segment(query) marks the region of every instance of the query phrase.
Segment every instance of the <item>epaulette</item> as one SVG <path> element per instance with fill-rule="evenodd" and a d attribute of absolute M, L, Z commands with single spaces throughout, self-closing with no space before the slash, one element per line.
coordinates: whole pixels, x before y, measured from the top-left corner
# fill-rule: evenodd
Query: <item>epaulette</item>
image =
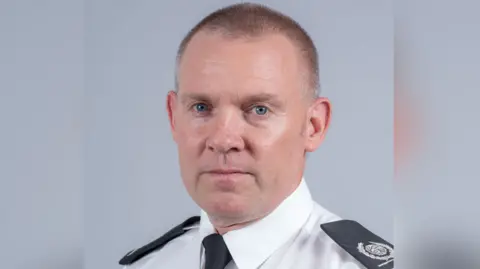
<path fill-rule="evenodd" d="M 394 268 L 394 258 L 393 254 L 394 250 L 394 246 L 390 243 L 370 231 L 356 221 L 348 220 L 340 220 L 320 225 L 322 230 L 340 246 L 363 265 L 368 269 L 378 268 L 385 269 L 390 269 Z"/>
<path fill-rule="evenodd" d="M 138 249 L 135 249 L 127 253 L 119 262 L 120 265 L 129 265 L 135 262 L 156 250 L 162 247 L 172 240 L 184 234 L 189 230 L 189 226 L 191 226 L 196 223 L 200 221 L 200 216 L 193 216 L 175 227 L 159 238 Z"/>

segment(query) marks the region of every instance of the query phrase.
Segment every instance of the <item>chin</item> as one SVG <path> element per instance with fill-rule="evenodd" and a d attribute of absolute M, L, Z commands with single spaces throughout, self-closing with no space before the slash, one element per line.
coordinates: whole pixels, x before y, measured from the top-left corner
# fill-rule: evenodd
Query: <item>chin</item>
<path fill-rule="evenodd" d="M 225 194 L 217 197 L 213 200 L 207 201 L 205 209 L 210 215 L 214 215 L 218 217 L 231 218 L 237 218 L 245 215 L 249 207 L 245 200 L 241 198 L 237 195 L 229 194 Z"/>

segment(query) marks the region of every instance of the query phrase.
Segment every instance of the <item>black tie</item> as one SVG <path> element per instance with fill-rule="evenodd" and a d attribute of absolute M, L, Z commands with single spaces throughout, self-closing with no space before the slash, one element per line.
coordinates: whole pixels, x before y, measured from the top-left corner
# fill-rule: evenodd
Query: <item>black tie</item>
<path fill-rule="evenodd" d="M 205 249 L 205 269 L 224 269 L 227 264 L 233 259 L 224 241 L 222 236 L 218 234 L 211 234 L 203 239 L 202 243 Z"/>

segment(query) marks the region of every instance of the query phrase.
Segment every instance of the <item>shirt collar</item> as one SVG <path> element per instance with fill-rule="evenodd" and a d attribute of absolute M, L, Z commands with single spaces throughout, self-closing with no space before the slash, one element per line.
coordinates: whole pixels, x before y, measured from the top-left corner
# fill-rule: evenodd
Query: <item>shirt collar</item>
<path fill-rule="evenodd" d="M 245 269 L 256 268 L 261 265 L 264 261 L 298 232 L 307 220 L 313 208 L 313 201 L 307 185 L 303 178 L 295 191 L 290 195 L 272 212 L 262 219 L 252 224 L 241 229 L 230 231 L 223 236 L 227 246 L 232 256 L 235 263 L 239 269 Z M 216 232 L 205 211 L 201 210 L 200 232 L 203 237 Z"/>

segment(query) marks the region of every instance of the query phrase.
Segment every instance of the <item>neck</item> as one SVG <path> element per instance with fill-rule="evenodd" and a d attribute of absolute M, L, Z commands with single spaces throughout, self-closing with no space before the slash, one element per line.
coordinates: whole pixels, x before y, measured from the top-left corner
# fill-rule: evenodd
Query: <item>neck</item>
<path fill-rule="evenodd" d="M 231 225 L 227 226 L 215 225 L 216 232 L 221 235 L 223 235 L 231 231 L 240 229 L 245 227 L 255 222 L 260 219 L 255 219 L 249 221 L 238 223 Z"/>
<path fill-rule="evenodd" d="M 223 215 L 222 216 L 216 215 L 212 215 L 208 214 L 208 217 L 214 228 L 218 234 L 223 235 L 231 231 L 241 229 L 254 223 L 260 220 L 269 214 L 271 212 L 265 212 L 267 213 L 258 214 L 247 216 L 227 217 Z"/>
<path fill-rule="evenodd" d="M 231 218 L 223 216 L 215 216 L 209 215 L 210 222 L 211 222 L 215 229 L 218 234 L 223 235 L 231 231 L 241 229 L 254 223 L 262 219 L 271 213 L 290 195 L 298 188 L 300 181 L 298 181 L 291 185 L 285 195 L 279 198 L 280 199 L 273 204 L 276 205 L 271 207 L 266 211 L 264 213 L 251 215 L 247 217 L 245 216 L 238 218 Z"/>
<path fill-rule="evenodd" d="M 271 203 L 274 206 L 270 206 L 265 210 L 260 210 L 248 216 L 226 217 L 223 215 L 218 215 L 214 214 L 212 215 L 207 213 L 209 219 L 214 228 L 218 234 L 223 235 L 231 231 L 241 229 L 254 223 L 262 219 L 271 213 L 289 196 L 298 188 L 301 182 L 303 173 L 303 168 L 300 174 L 299 172 L 298 180 L 287 186 L 283 196 L 280 197 Z M 263 213 L 259 213 L 259 211 L 263 211 Z"/>

